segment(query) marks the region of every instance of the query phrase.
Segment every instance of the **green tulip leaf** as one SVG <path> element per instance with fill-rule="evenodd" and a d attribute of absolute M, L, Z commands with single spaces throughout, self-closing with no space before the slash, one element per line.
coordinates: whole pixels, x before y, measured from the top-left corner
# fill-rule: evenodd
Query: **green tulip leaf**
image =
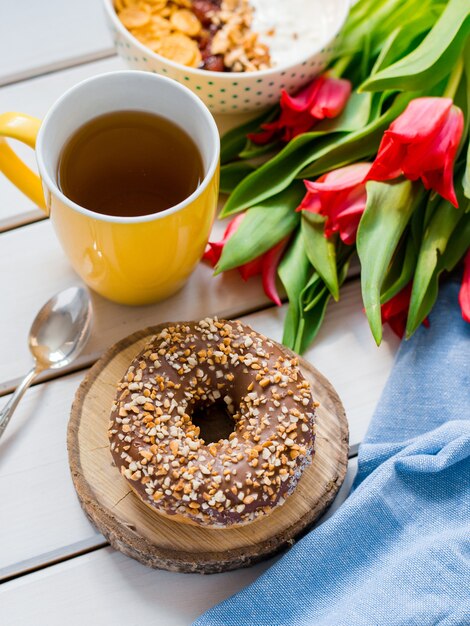
<path fill-rule="evenodd" d="M 382 91 L 386 89 L 412 90 L 419 89 L 427 89 L 448 75 L 460 57 L 470 29 L 470 3 L 466 0 L 449 0 L 442 14 L 432 29 L 418 47 L 406 56 L 367 79 L 360 87 L 360 91 Z"/>
<path fill-rule="evenodd" d="M 470 199 L 470 141 L 469 143 L 467 153 L 466 165 L 462 181 L 463 188 L 465 197 Z"/>
<path fill-rule="evenodd" d="M 284 330 L 282 342 L 291 349 L 295 349 L 297 335 L 301 316 L 302 308 L 300 304 L 300 298 L 305 286 L 308 282 L 313 270 L 306 253 L 303 240 L 302 234 L 299 228 L 292 243 L 289 247 L 280 264 L 278 269 L 278 273 L 288 297 L 289 303 L 284 325 Z"/>
<path fill-rule="evenodd" d="M 425 294 L 423 295 L 420 307 L 419 318 L 424 320 L 431 311 L 434 304 L 437 298 L 439 286 L 439 277 L 444 270 L 449 272 L 453 270 L 457 264 L 463 257 L 468 249 L 470 238 L 470 213 L 467 212 L 462 218 L 450 237 L 443 255 L 439 259 Z"/>
<path fill-rule="evenodd" d="M 280 142 L 277 140 L 264 145 L 259 145 L 255 143 L 248 138 L 243 149 L 239 154 L 240 159 L 257 159 L 271 152 L 275 152 L 276 149 L 280 147 Z"/>
<path fill-rule="evenodd" d="M 376 153 L 384 132 L 390 124 L 406 107 L 410 100 L 414 98 L 417 94 L 409 93 L 398 95 L 389 109 L 382 115 L 370 123 L 363 129 L 350 133 L 345 137 L 338 139 L 335 144 L 326 149 L 317 151 L 314 159 L 310 159 L 312 164 L 298 174 L 298 178 L 311 178 L 339 168 L 362 159 L 367 159 Z"/>
<path fill-rule="evenodd" d="M 264 201 L 272 196 L 279 194 L 289 186 L 295 178 L 296 173 L 302 168 L 308 157 L 315 142 L 321 138 L 325 144 L 331 144 L 332 139 L 325 139 L 322 133 L 306 133 L 295 138 L 288 144 L 274 157 L 246 177 L 236 188 L 229 197 L 221 213 L 221 217 L 225 217 L 247 209 Z"/>
<path fill-rule="evenodd" d="M 323 120 L 315 127 L 315 131 L 323 133 L 342 132 L 352 132 L 364 127 L 369 122 L 373 96 L 371 93 L 360 93 L 353 91 L 346 106 L 338 117 Z"/>
<path fill-rule="evenodd" d="M 339 49 L 337 54 L 341 56 L 353 54 L 357 52 L 361 52 L 365 38 L 378 31 L 383 23 L 387 24 L 394 12 L 398 10 L 404 0 L 391 0 L 371 2 L 366 0 L 366 2 L 358 2 L 353 5 L 340 40 Z"/>
<path fill-rule="evenodd" d="M 302 300 L 309 300 L 304 305 L 303 310 L 305 314 L 312 310 L 316 307 L 318 303 L 321 299 L 325 290 L 330 293 L 326 286 L 316 271 L 313 276 L 317 279 L 315 285 L 307 285 L 302 295 Z M 317 288 L 319 284 L 321 288 Z"/>
<path fill-rule="evenodd" d="M 328 289 L 322 282 L 322 288 L 319 290 L 314 307 L 310 308 L 308 312 L 304 311 L 301 313 L 294 350 L 301 355 L 309 346 L 318 333 L 320 329 L 324 319 L 328 303 L 330 299 L 331 295 Z"/>
<path fill-rule="evenodd" d="M 237 158 L 245 146 L 247 139 L 247 134 L 254 133 L 260 130 L 261 124 L 266 123 L 270 121 L 279 114 L 279 107 L 275 106 L 267 112 L 265 111 L 254 119 L 244 124 L 232 129 L 223 135 L 221 142 L 221 152 L 220 157 L 222 165 Z"/>
<path fill-rule="evenodd" d="M 383 282 L 381 290 L 381 296 L 380 300 L 381 304 L 387 302 L 397 294 L 412 280 L 413 274 L 416 264 L 417 254 L 415 244 L 412 238 L 408 232 L 408 236 L 403 239 L 397 251 L 392 260 L 389 268 Z"/>
<path fill-rule="evenodd" d="M 463 209 L 457 209 L 446 200 L 442 199 L 439 204 L 429 224 L 425 230 L 418 256 L 414 277 L 408 316 L 406 331 L 407 337 L 411 336 L 422 322 L 430 310 L 429 302 L 430 298 L 438 289 L 437 283 L 434 288 L 431 284 L 435 282 L 436 270 L 439 264 L 439 260 L 445 251 L 451 236 L 464 214 Z"/>
<path fill-rule="evenodd" d="M 312 265 L 324 281 L 334 299 L 338 301 L 339 295 L 339 291 L 336 261 L 335 238 L 325 238 L 324 229 L 326 218 L 320 215 L 302 211 L 301 227 L 305 250 Z"/>
<path fill-rule="evenodd" d="M 300 221 L 300 214 L 295 211 L 301 200 L 305 190 L 302 184 L 296 183 L 280 194 L 249 210 L 246 214 L 237 230 L 230 238 L 224 247 L 220 260 L 216 268 L 216 274 L 239 266 L 258 257 L 278 243 L 292 232 Z"/>
<path fill-rule="evenodd" d="M 378 50 L 378 55 L 370 75 L 373 76 L 399 59 L 405 56 L 417 47 L 417 40 L 420 40 L 429 32 L 436 22 L 444 7 L 444 3 L 438 3 L 434 1 L 431 5 L 425 2 L 415 9 L 412 15 L 410 13 L 410 6 L 406 3 L 402 5 L 402 11 L 398 10 L 394 12 L 393 16 L 389 17 L 387 25 L 388 35 L 379 37 L 380 43 Z"/>
<path fill-rule="evenodd" d="M 381 311 L 381 293 L 382 285 L 390 263 L 404 231 L 416 206 L 417 198 L 421 195 L 417 191 L 419 183 L 414 184 L 407 180 L 400 180 L 386 183 L 369 181 L 366 186 L 367 192 L 367 202 L 365 211 L 360 222 L 357 237 L 357 249 L 361 265 L 361 283 L 363 300 L 371 331 L 378 346 L 381 342 L 382 334 Z"/>
<path fill-rule="evenodd" d="M 371 71 L 371 77 L 375 74 L 381 69 L 389 64 L 389 60 L 392 54 L 395 56 L 395 50 L 397 46 L 397 41 L 402 31 L 403 27 L 400 27 L 393 30 L 384 42 L 377 58 Z"/>
<path fill-rule="evenodd" d="M 431 215 L 431 212 L 437 204 L 435 199 L 428 198 L 427 202 L 421 202 L 414 211 L 409 224 L 392 259 L 383 283 L 381 291 L 381 304 L 389 301 L 392 297 L 398 293 L 412 280 L 416 264 L 417 256 L 426 222 L 428 211 Z"/>
<path fill-rule="evenodd" d="M 333 145 L 349 137 L 348 131 L 356 125 L 364 126 L 370 113 L 371 99 L 365 99 L 356 95 L 350 99 L 341 116 L 333 120 L 322 122 L 323 130 L 302 134 L 290 141 L 278 154 L 245 178 L 232 193 L 223 209 L 221 217 L 225 217 L 246 209 L 284 190 L 295 179 L 296 175 L 321 154 L 327 154 Z M 317 128 L 320 129 L 320 123 Z"/>
<path fill-rule="evenodd" d="M 462 259 L 469 248 L 470 236 L 470 203 L 469 201 L 464 215 L 458 225 L 458 228 L 455 229 L 450 237 L 445 250 L 439 260 L 439 269 L 451 272 Z"/>
<path fill-rule="evenodd" d="M 303 307 L 301 311 L 297 336 L 295 346 L 295 350 L 301 354 L 308 348 L 318 333 L 323 322 L 331 294 L 319 276 L 315 283 L 315 287 L 313 291 L 311 287 L 312 280 L 311 279 L 300 296 L 301 302 L 305 301 L 307 292 L 310 296 L 310 301 L 308 305 Z M 352 255 L 350 246 L 340 262 L 339 277 L 339 284 L 342 285 L 347 276 L 349 267 L 349 260 Z M 315 271 L 313 277 L 318 277 L 318 275 Z"/>
<path fill-rule="evenodd" d="M 230 194 L 236 186 L 248 175 L 255 170 L 255 167 L 246 161 L 235 161 L 221 166 L 220 173 L 220 193 Z"/>
<path fill-rule="evenodd" d="M 468 138 L 470 119 L 470 37 L 464 52 L 464 72 L 466 87 L 466 105 L 464 109 L 465 129 L 465 133 L 467 136 L 467 140 L 468 144 L 466 158 L 466 163 L 463 176 L 462 183 L 464 194 L 466 198 L 470 198 L 470 142 Z"/>
<path fill-rule="evenodd" d="M 417 210 L 413 214 L 410 225 L 411 229 L 411 236 L 413 240 L 416 252 L 420 249 L 421 243 L 424 231 L 431 219 L 441 199 L 437 194 L 431 193 L 428 197 L 426 202 L 421 203 Z"/>
<path fill-rule="evenodd" d="M 338 280 L 338 285 L 341 286 L 345 277 L 344 272 L 344 268 L 348 269 L 349 267 L 350 260 L 354 252 L 354 247 L 345 245 L 340 241 L 338 241 L 336 252 L 336 256 Z M 306 286 L 302 294 L 302 303 L 304 311 L 310 311 L 316 304 L 316 300 L 318 296 L 318 282 L 324 282 L 317 272 L 314 272 L 309 282 Z"/>
<path fill-rule="evenodd" d="M 435 24 L 445 9 L 448 0 L 402 0 L 398 6 L 395 5 L 389 15 L 386 23 L 379 24 L 377 30 L 378 39 L 384 40 L 388 34 L 400 27 L 409 28 L 414 33 L 414 37 L 410 34 L 410 39 L 415 38 L 424 32 L 427 33 Z M 425 26 L 419 26 L 420 22 L 424 20 Z M 396 52 L 401 55 L 401 48 Z"/>

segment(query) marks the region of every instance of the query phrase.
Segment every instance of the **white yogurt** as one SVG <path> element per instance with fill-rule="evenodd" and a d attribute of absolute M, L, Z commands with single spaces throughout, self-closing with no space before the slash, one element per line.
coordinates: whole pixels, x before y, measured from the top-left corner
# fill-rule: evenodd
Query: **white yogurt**
<path fill-rule="evenodd" d="M 272 66 L 277 67 L 288 65 L 308 56 L 321 48 L 333 37 L 339 26 L 339 13 L 343 14 L 344 0 L 249 0 L 254 9 L 253 20 L 251 29 L 259 34 L 260 41 L 268 45 L 270 50 Z"/>

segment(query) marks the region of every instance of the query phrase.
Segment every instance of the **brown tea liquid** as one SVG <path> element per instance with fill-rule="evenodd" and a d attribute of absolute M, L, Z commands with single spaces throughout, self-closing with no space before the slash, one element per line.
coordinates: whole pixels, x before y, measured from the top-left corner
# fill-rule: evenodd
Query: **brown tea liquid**
<path fill-rule="evenodd" d="M 71 200 L 85 208 L 98 213 L 114 216 L 142 216 L 165 210 L 179 203 L 193 193 L 203 179 L 203 165 L 201 156 L 194 142 L 189 135 L 173 122 L 154 114 L 138 111 L 120 111 L 102 115 L 86 123 L 73 134 L 65 145 L 60 156 L 58 168 L 58 181 L 60 189 Z"/>

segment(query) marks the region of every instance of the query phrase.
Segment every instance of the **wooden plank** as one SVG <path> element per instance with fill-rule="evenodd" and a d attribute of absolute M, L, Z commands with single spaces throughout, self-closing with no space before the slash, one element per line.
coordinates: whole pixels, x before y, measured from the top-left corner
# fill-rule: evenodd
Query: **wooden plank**
<path fill-rule="evenodd" d="M 253 581 L 266 570 L 270 562 L 266 562 L 248 569 L 209 576 L 176 573 L 150 569 L 110 548 L 105 548 L 3 584 L 0 588 L 0 601 L 3 626 L 63 626 L 64 622 L 69 626 L 81 626 L 85 623 L 114 626 L 118 624 L 151 624 L 155 626 L 182 626 L 190 623 L 203 612 Z"/>
<path fill-rule="evenodd" d="M 0 582 L 9 580 L 38 570 L 93 551 L 99 549 L 108 545 L 104 539 L 95 532 L 87 538 L 66 546 L 62 546 L 48 552 L 36 555 L 19 562 L 10 564 L 5 567 L 0 569 Z M 348 495 L 352 486 L 353 481 L 357 471 L 357 456 L 351 456 L 348 467 L 345 479 L 332 505 L 318 523 L 317 526 L 329 519 L 344 501 Z"/>
<path fill-rule="evenodd" d="M 20 212 L 0 220 L 0 234 L 22 226 L 46 219 L 42 211 L 36 208 L 32 208 L 31 210 L 22 210 Z"/>
<path fill-rule="evenodd" d="M 195 574 L 182 574 L 150 569 L 110 548 L 103 548 L 92 553 L 63 562 L 5 583 L 0 587 L 0 604 L 2 608 L 2 625 L 7 626 L 23 626 L 28 623 L 37 626 L 62 626 L 65 618 L 68 626 L 81 626 L 86 622 L 103 626 L 114 626 L 119 615 L 119 624 L 150 623 L 155 626 L 182 626 L 191 624 L 201 613 L 251 583 L 275 562 L 275 558 L 247 569 L 209 576 L 202 576 Z M 347 479 L 332 508 L 322 521 L 328 518 L 346 497 L 356 471 L 357 463 L 353 460 L 349 463 Z"/>
<path fill-rule="evenodd" d="M 61 0 L 49 0 L 45 3 L 26 0 L 17 0 L 8 4 L 2 3 L 2 32 L 0 47 L 0 85 L 6 84 L 32 77 L 42 73 L 101 58 L 114 54 L 114 47 L 106 26 L 102 2 L 98 0 L 82 0 L 78 2 L 65 2 Z"/>
<path fill-rule="evenodd" d="M 71 267 L 56 238 L 51 224 L 47 219 L 0 235 L 0 267 L 9 268 L 1 274 L 2 304 L 0 311 L 0 326 L 9 330 L 0 334 L 0 396 L 11 392 L 31 365 L 31 358 L 27 345 L 27 337 L 31 323 L 40 307 L 55 293 L 73 284 L 81 284 L 80 280 Z M 163 302 L 143 307 L 129 307 L 112 303 L 93 293 L 94 325 L 91 338 L 83 354 L 66 370 L 46 373 L 38 378 L 39 382 L 91 365 L 110 344 L 140 328 L 165 321 L 200 318 L 210 314 L 222 317 L 235 317 L 264 308 L 272 303 L 263 292 L 259 278 L 255 277 L 244 283 L 236 271 L 213 278 L 213 271 L 206 263 L 200 263 L 184 288 L 177 294 Z M 211 239 L 219 239 L 226 225 L 225 222 L 215 221 Z M 270 315 L 279 321 L 285 312 L 274 308 Z M 357 275 L 359 268 L 355 263 L 351 270 L 351 276 Z"/>
<path fill-rule="evenodd" d="M 31 361 L 27 345 L 27 337 L 30 325 L 37 311 L 53 294 L 68 286 L 81 282 L 70 266 L 55 236 L 50 222 L 46 220 L 0 235 L 0 267 L 9 268 L 1 275 L 2 303 L 0 310 L 0 326 L 9 331 L 0 333 L 0 391 L 11 389 L 12 383 L 29 369 Z M 257 278 L 244 283 L 236 272 L 212 278 L 212 269 L 206 264 L 200 263 L 183 290 L 170 298 L 153 306 L 129 307 L 112 303 L 93 293 L 94 325 L 91 339 L 78 363 L 82 367 L 91 364 L 107 346 L 135 330 L 164 321 L 192 318 L 200 318 L 210 314 L 229 317 L 238 316 L 268 305 L 269 301 L 264 294 Z M 224 225 L 216 220 L 212 237 L 220 238 Z"/>
<path fill-rule="evenodd" d="M 99 535 L 93 534 L 87 538 L 69 545 L 60 547 L 47 552 L 35 555 L 17 563 L 10 564 L 3 568 L 0 568 L 0 584 L 7 581 L 55 564 L 60 563 L 72 558 L 98 550 L 109 545 L 104 538 Z"/>
<path fill-rule="evenodd" d="M 33 559 L 37 563 L 45 553 L 66 554 L 69 545 L 88 540 L 90 545 L 99 545 L 103 540 L 88 523 L 81 511 L 70 479 L 66 451 L 66 427 L 73 396 L 85 372 L 81 372 L 33 387 L 19 406 L 0 444 L 0 496 L 2 504 L 0 508 L 0 567 L 11 573 L 20 562 Z M 344 404 L 350 425 L 350 443 L 356 445 L 362 440 L 393 361 L 393 356 L 398 343 L 387 332 L 384 343 L 379 350 L 369 338 L 367 323 L 361 309 L 359 289 L 357 281 L 345 286 L 342 300 L 330 309 L 323 329 L 316 343 L 306 356 L 335 386 Z M 275 338 L 281 337 L 283 316 L 286 306 L 281 309 L 269 309 L 243 319 L 260 331 Z M 26 484 L 28 489 L 28 498 L 24 492 Z"/>
<path fill-rule="evenodd" d="M 66 444 L 66 426 L 73 396 L 82 374 L 76 374 L 51 383 L 41 385 L 29 390 L 19 406 L 0 444 L 1 457 L 0 470 L 0 495 L 2 503 L 0 510 L 1 543 L 0 554 L 0 569 L 54 550 L 60 547 L 92 538 L 96 544 L 101 538 L 83 514 L 76 498 L 69 471 Z M 2 532 L 9 528 L 15 535 L 9 537 Z"/>

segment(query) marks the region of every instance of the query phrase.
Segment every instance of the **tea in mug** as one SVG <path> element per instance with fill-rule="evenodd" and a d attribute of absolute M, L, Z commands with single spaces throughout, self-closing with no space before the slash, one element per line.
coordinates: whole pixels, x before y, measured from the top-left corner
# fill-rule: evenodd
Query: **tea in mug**
<path fill-rule="evenodd" d="M 61 152 L 58 167 L 58 183 L 61 190 L 69 199 L 82 207 L 100 214 L 123 217 L 143 216 L 163 211 L 181 202 L 194 192 L 204 177 L 202 158 L 197 147 L 191 137 L 172 121 L 148 112 L 130 110 L 108 113 L 97 117 L 84 124 L 70 137 Z"/>

